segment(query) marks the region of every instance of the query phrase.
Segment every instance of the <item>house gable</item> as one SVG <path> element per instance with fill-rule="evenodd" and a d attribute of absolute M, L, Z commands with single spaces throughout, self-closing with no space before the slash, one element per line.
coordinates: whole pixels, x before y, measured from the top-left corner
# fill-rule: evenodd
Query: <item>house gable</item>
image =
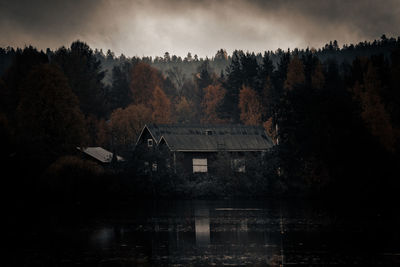
<path fill-rule="evenodd" d="M 159 139 L 157 139 L 149 129 L 147 125 L 145 125 L 142 130 L 137 140 L 136 145 L 137 146 L 143 146 L 152 147 L 156 147 L 158 144 Z"/>

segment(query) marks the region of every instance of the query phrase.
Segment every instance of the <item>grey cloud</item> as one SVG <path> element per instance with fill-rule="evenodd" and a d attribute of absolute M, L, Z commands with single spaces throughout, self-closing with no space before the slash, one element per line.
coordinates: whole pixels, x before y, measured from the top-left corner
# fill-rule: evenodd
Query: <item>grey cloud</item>
<path fill-rule="evenodd" d="M 352 31 L 359 36 L 369 39 L 378 37 L 384 33 L 391 35 L 395 35 L 399 34 L 400 13 L 400 0 L 386 0 L 382 1 L 370 0 L 354 0 L 350 1 L 342 0 L 323 0 L 319 1 L 303 0 L 290 1 L 288 0 L 274 1 L 254 1 L 253 3 L 263 9 L 276 10 L 282 14 L 286 14 L 287 21 L 294 29 L 297 24 L 298 30 L 302 31 L 302 23 L 298 24 L 297 19 L 302 18 L 300 22 L 304 21 L 315 30 L 323 37 L 329 36 L 329 32 L 326 32 L 326 29 L 337 27 L 342 29 L 347 27 L 347 35 Z"/>
<path fill-rule="evenodd" d="M 55 0 L 51 1 L 42 0 L 32 1 L 2 1 L 0 5 L 0 30 L 3 34 L 0 38 L 0 45 L 22 46 L 26 44 L 31 44 L 36 45 L 41 48 L 68 45 L 65 41 L 69 41 L 73 38 L 88 31 L 92 22 L 92 14 L 98 10 L 99 6 L 97 5 L 98 1 L 92 0 L 78 1 L 74 0 L 68 1 Z"/>
<path fill-rule="evenodd" d="M 341 44 L 378 38 L 382 33 L 391 36 L 400 36 L 400 0 L 375 1 L 371 0 L 355 0 L 351 1 L 339 0 L 298 0 L 294 1 L 284 0 L 223 0 L 219 1 L 205 0 L 158 0 L 152 1 L 140 0 L 136 1 L 124 0 L 72 0 L 68 1 L 54 0 L 34 0 L 0 1 L 0 46 L 22 46 L 30 43 L 40 48 L 57 48 L 62 45 L 68 46 L 72 41 L 79 39 L 88 42 L 90 46 L 105 49 L 109 48 L 118 53 L 129 55 L 161 55 L 166 51 L 183 56 L 189 51 L 204 56 L 212 56 L 218 48 L 225 48 L 230 52 L 234 49 L 241 49 L 258 52 L 269 50 L 311 46 L 318 47 L 331 40 L 337 39 Z"/>

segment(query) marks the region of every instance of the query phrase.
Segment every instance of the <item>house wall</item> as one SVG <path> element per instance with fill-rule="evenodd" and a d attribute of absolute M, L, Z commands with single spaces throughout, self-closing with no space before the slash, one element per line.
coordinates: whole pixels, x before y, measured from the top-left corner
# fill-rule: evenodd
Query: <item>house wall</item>
<path fill-rule="evenodd" d="M 149 152 L 154 151 L 156 154 L 151 153 L 147 155 L 149 164 L 157 161 L 158 169 L 161 170 L 167 168 L 173 168 L 179 174 L 189 175 L 193 174 L 193 159 L 207 159 L 207 173 L 212 174 L 221 174 L 228 173 L 236 170 L 232 170 L 232 159 L 244 159 L 246 168 L 253 163 L 255 159 L 262 159 L 262 152 L 223 152 L 225 151 L 217 152 L 178 152 L 170 151 L 165 143 L 161 143 L 159 147 L 147 148 L 147 138 L 151 138 L 151 136 L 146 136 L 144 133 L 143 140 L 140 145 L 145 148 L 143 150 Z M 144 153 L 142 157 L 146 158 Z"/>
<path fill-rule="evenodd" d="M 250 161 L 254 161 L 256 159 L 262 159 L 262 152 L 226 152 L 220 151 L 222 152 L 176 152 L 177 172 L 193 173 L 193 158 L 207 158 L 207 163 L 208 173 L 213 174 L 220 173 L 224 173 L 224 171 L 232 171 L 231 160 L 234 159 L 244 159 L 246 166 L 249 166 Z"/>

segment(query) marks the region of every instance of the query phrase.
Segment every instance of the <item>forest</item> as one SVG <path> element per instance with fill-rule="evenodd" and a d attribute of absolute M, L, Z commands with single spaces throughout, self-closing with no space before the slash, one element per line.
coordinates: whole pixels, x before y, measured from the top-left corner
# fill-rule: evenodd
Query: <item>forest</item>
<path fill-rule="evenodd" d="M 379 39 L 340 47 L 335 40 L 320 48 L 268 51 L 261 53 L 237 50 L 230 55 L 223 49 L 218 50 L 213 58 L 201 58 L 189 52 L 184 58 L 166 52 L 163 57 L 129 57 L 91 48 L 83 41 L 75 41 L 68 47 L 43 51 L 31 46 L 20 48 L 0 48 L 0 125 L 1 159 L 5 183 L 3 187 L 14 203 L 23 203 L 52 198 L 54 202 L 73 203 L 86 203 L 133 199 L 144 196 L 152 198 L 165 197 L 223 197 L 314 196 L 358 200 L 396 201 L 400 186 L 398 179 L 400 143 L 400 38 L 383 36 Z M 245 175 L 185 177 L 170 173 L 150 175 L 139 169 L 134 149 L 135 140 L 146 122 L 162 123 L 193 123 L 262 125 L 277 145 L 270 151 L 265 160 Z M 122 166 L 108 169 L 77 156 L 76 147 L 101 146 L 128 159 Z"/>

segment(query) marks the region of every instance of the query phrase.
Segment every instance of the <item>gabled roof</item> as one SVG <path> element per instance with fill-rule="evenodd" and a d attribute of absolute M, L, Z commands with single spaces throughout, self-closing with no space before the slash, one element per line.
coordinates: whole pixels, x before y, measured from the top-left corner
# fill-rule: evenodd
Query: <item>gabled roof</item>
<path fill-rule="evenodd" d="M 163 125 L 151 124 L 146 126 L 159 144 L 163 139 L 171 151 L 207 151 L 207 152 L 224 150 L 229 151 L 264 151 L 270 148 L 274 145 L 272 140 L 265 132 L 264 128 L 260 126 L 234 125 L 197 125 L 175 124 Z"/>
<path fill-rule="evenodd" d="M 113 153 L 101 147 L 88 147 L 84 148 L 80 147 L 77 147 L 77 149 L 90 156 L 103 163 L 109 163 L 112 161 Z M 124 159 L 122 157 L 117 155 L 117 162 L 124 161 Z"/>

